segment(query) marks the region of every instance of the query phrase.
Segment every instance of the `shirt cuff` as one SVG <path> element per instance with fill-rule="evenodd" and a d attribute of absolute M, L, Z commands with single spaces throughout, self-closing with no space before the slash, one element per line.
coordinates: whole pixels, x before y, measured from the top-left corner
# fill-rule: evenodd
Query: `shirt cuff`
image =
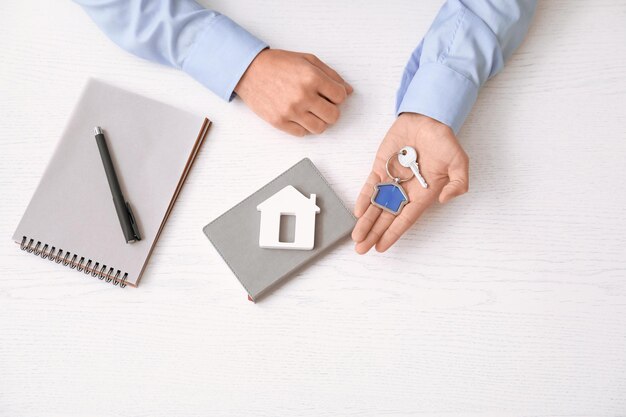
<path fill-rule="evenodd" d="M 478 87 L 466 77 L 441 63 L 427 63 L 420 66 L 415 74 L 397 108 L 397 115 L 406 112 L 423 114 L 451 127 L 456 135 L 463 124 L 478 96 Z"/>
<path fill-rule="evenodd" d="M 224 15 L 218 15 L 212 23 L 199 33 L 194 45 L 183 64 L 183 70 L 210 90 L 226 101 L 232 100 L 234 96 L 233 90 L 250 64 L 259 52 L 269 46 L 251 34 Z"/>

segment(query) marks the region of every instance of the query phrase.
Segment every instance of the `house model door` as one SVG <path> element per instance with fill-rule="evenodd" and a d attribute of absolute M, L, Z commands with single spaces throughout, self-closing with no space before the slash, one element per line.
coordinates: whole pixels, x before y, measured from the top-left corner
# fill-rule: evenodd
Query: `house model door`
<path fill-rule="evenodd" d="M 311 194 L 309 199 L 292 186 L 288 185 L 257 206 L 257 210 L 261 212 L 259 239 L 260 248 L 281 249 L 310 250 L 314 249 L 316 216 L 321 210 L 316 204 L 316 194 Z M 295 216 L 295 223 L 294 238 L 292 242 L 280 241 L 281 216 Z"/>

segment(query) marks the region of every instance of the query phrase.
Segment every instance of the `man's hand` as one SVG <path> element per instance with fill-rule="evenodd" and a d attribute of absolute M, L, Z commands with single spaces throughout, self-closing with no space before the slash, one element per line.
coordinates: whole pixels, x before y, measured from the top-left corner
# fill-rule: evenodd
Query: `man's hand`
<path fill-rule="evenodd" d="M 236 93 L 255 113 L 275 127 L 296 136 L 303 136 L 308 133 L 319 134 L 325 131 L 328 126 L 337 122 L 340 112 L 338 107 L 353 90 L 335 71 L 313 55 L 279 50 L 266 49 L 258 54 L 242 77 L 235 89 Z"/>
<path fill-rule="evenodd" d="M 355 214 L 359 219 L 351 235 L 356 244 L 356 251 L 360 254 L 366 253 L 375 245 L 377 251 L 384 252 L 400 238 L 402 234 L 412 226 L 426 209 L 438 198 L 441 203 L 445 203 L 451 199 L 467 192 L 469 182 L 468 173 L 469 159 L 449 127 L 429 117 L 412 113 L 403 113 L 396 120 L 387 133 L 378 150 L 372 170 L 357 200 Z M 397 216 L 371 205 L 370 200 L 376 183 L 393 181 L 387 176 L 385 165 L 388 158 L 407 145 L 415 148 L 418 153 L 419 170 L 430 187 L 424 189 L 414 177 L 401 185 L 409 196 L 409 201 Z M 406 177 L 412 174 L 409 168 L 404 168 L 398 162 L 396 157 L 390 161 L 390 172 L 395 176 Z"/>

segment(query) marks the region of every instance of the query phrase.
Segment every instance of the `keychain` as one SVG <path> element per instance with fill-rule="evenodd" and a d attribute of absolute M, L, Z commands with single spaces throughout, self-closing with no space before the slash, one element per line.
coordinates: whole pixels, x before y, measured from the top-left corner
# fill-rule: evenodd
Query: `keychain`
<path fill-rule="evenodd" d="M 377 183 L 374 187 L 374 194 L 372 195 L 371 202 L 374 206 L 378 207 L 395 215 L 399 214 L 404 206 L 409 202 L 408 196 L 400 184 L 407 181 L 415 176 L 423 188 L 428 188 L 428 185 L 419 171 L 419 166 L 417 162 L 417 153 L 415 149 L 407 145 L 399 151 L 388 158 L 385 166 L 387 175 L 392 179 L 392 182 Z M 390 173 L 389 166 L 390 160 L 397 155 L 399 163 L 403 166 L 411 169 L 412 175 L 406 178 L 395 177 Z"/>

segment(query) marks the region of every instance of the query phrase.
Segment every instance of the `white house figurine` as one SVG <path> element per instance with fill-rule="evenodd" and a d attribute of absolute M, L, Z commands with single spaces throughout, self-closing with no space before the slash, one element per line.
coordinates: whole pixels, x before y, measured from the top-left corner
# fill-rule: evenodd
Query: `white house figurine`
<path fill-rule="evenodd" d="M 261 212 L 259 243 L 260 248 L 307 250 L 314 249 L 316 214 L 320 213 L 320 209 L 316 204 L 316 195 L 312 193 L 309 199 L 292 186 L 288 185 L 258 205 L 257 210 Z M 294 242 L 280 242 L 280 224 L 282 215 L 288 215 L 295 216 Z"/>

